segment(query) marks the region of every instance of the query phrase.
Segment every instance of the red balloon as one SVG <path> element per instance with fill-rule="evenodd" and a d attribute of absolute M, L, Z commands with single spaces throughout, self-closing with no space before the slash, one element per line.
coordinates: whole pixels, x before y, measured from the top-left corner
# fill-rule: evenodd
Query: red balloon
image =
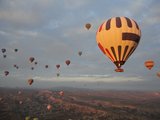
<path fill-rule="evenodd" d="M 66 60 L 66 64 L 69 65 L 70 64 L 70 60 Z"/>

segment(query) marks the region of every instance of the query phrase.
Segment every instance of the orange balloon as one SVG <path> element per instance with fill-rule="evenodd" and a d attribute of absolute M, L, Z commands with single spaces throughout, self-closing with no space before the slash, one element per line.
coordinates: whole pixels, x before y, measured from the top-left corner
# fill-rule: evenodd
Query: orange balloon
<path fill-rule="evenodd" d="M 154 67 L 154 61 L 152 60 L 147 60 L 147 62 L 146 60 L 144 64 L 146 67 L 147 68 L 150 70 Z"/>
<path fill-rule="evenodd" d="M 33 79 L 29 79 L 28 82 L 29 85 L 33 85 L 31 84 L 35 81 Z"/>

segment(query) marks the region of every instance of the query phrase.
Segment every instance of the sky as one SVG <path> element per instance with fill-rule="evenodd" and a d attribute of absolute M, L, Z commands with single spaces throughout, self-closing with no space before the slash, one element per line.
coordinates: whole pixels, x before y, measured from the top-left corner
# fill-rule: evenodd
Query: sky
<path fill-rule="evenodd" d="M 105 0 L 54 0 L 0 0 L 0 48 L 6 48 L 7 59 L 6 57 L 4 60 L 2 52 L 0 55 L 0 87 L 14 87 L 37 88 L 49 88 L 62 86 L 66 87 L 85 88 L 108 89 L 157 90 L 159 90 L 160 80 L 155 74 L 160 70 L 160 56 L 159 51 L 160 39 L 160 1 L 158 0 L 112 0 L 113 1 Z M 136 50 L 128 60 L 123 67 L 126 72 L 120 73 L 114 72 L 115 66 L 106 56 L 105 57 L 98 47 L 96 41 L 96 32 L 99 26 L 105 21 L 112 17 L 116 17 L 117 16 L 125 16 L 135 20 L 138 24 L 141 30 L 142 34 L 140 42 Z M 144 62 L 149 59 L 154 60 L 155 64 L 154 68 L 150 71 L 145 68 Z M 33 56 L 38 63 L 36 66 L 30 63 L 28 59 Z M 27 81 L 29 78 L 33 78 L 35 82 L 32 86 L 28 86 Z M 85 27 L 85 23 L 91 23 L 92 27 L 89 31 Z M 68 58 L 71 62 L 70 66 L 66 66 L 65 62 Z M 4 76 L 4 71 L 7 70 L 11 73 L 7 76 Z M 56 63 L 61 65 L 60 70 L 56 70 Z M 17 70 L 12 66 L 16 63 L 20 68 Z M 83 51 L 82 56 L 78 56 L 78 51 Z M 18 51 L 16 54 L 13 50 L 18 47 Z M 49 65 L 49 69 L 45 69 L 46 64 Z M 56 73 L 60 73 L 60 77 L 56 77 Z M 34 70 L 29 69 L 34 66 Z"/>

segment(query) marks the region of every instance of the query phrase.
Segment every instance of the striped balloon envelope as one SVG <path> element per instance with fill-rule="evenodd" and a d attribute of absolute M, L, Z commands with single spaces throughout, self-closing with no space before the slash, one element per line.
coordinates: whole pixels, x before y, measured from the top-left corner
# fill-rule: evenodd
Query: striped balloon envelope
<path fill-rule="evenodd" d="M 137 23 L 132 19 L 125 17 L 113 17 L 106 21 L 101 24 L 96 34 L 96 38 L 98 46 L 103 53 L 115 64 L 117 68 L 115 71 L 118 72 L 123 72 L 121 66 L 124 65 L 127 60 L 131 55 L 137 47 L 139 43 L 141 36 L 141 31 Z M 118 70 L 119 69 L 121 70 Z"/>

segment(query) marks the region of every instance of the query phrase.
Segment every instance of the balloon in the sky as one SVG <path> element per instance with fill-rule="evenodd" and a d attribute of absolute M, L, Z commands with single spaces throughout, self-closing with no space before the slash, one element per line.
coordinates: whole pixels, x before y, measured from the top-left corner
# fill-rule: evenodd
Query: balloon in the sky
<path fill-rule="evenodd" d="M 7 51 L 5 50 L 7 49 L 3 48 L 1 49 L 2 53 L 5 53 Z"/>
<path fill-rule="evenodd" d="M 4 58 L 6 58 L 8 56 L 4 54 L 3 57 Z"/>
<path fill-rule="evenodd" d="M 60 67 L 60 65 L 58 64 L 56 66 L 58 70 Z"/>
<path fill-rule="evenodd" d="M 60 75 L 60 73 L 57 73 L 57 77 L 61 76 Z"/>
<path fill-rule="evenodd" d="M 15 52 L 18 52 L 18 49 L 14 49 Z"/>
<path fill-rule="evenodd" d="M 80 57 L 82 55 L 82 51 L 80 51 L 78 53 Z"/>
<path fill-rule="evenodd" d="M 4 71 L 5 76 L 9 75 L 9 71 Z"/>
<path fill-rule="evenodd" d="M 34 64 L 37 65 L 38 64 L 35 60 Z"/>
<path fill-rule="evenodd" d="M 47 107 L 48 110 L 51 110 L 52 109 L 52 105 L 48 104 Z"/>
<path fill-rule="evenodd" d="M 122 69 L 121 68 L 121 66 L 124 65 L 127 60 L 131 55 L 137 47 L 139 43 L 141 35 L 141 31 L 136 22 L 132 19 L 125 17 L 114 17 L 102 23 L 99 28 L 96 34 L 96 38 L 98 46 L 103 53 L 116 65 L 117 69 Z M 117 71 L 119 70 L 115 70 Z"/>
<path fill-rule="evenodd" d="M 91 24 L 89 23 L 88 23 L 84 26 L 89 30 L 91 28 Z"/>
<path fill-rule="evenodd" d="M 17 65 L 16 64 L 13 65 L 16 69 Z"/>
<path fill-rule="evenodd" d="M 148 60 L 146 61 L 145 61 L 144 65 L 146 65 L 144 66 L 150 70 L 154 67 L 154 61 L 152 60 Z"/>
<path fill-rule="evenodd" d="M 31 84 L 35 81 L 32 79 L 28 79 L 28 84 L 31 85 L 33 85 Z"/>
<path fill-rule="evenodd" d="M 70 64 L 70 60 L 66 60 L 65 62 L 68 66 Z"/>
<path fill-rule="evenodd" d="M 48 68 L 48 65 L 45 65 L 45 68 Z"/>
<path fill-rule="evenodd" d="M 29 60 L 31 63 L 36 59 L 34 57 L 30 57 Z"/>
<path fill-rule="evenodd" d="M 34 70 L 34 67 L 31 67 L 31 70 Z"/>

